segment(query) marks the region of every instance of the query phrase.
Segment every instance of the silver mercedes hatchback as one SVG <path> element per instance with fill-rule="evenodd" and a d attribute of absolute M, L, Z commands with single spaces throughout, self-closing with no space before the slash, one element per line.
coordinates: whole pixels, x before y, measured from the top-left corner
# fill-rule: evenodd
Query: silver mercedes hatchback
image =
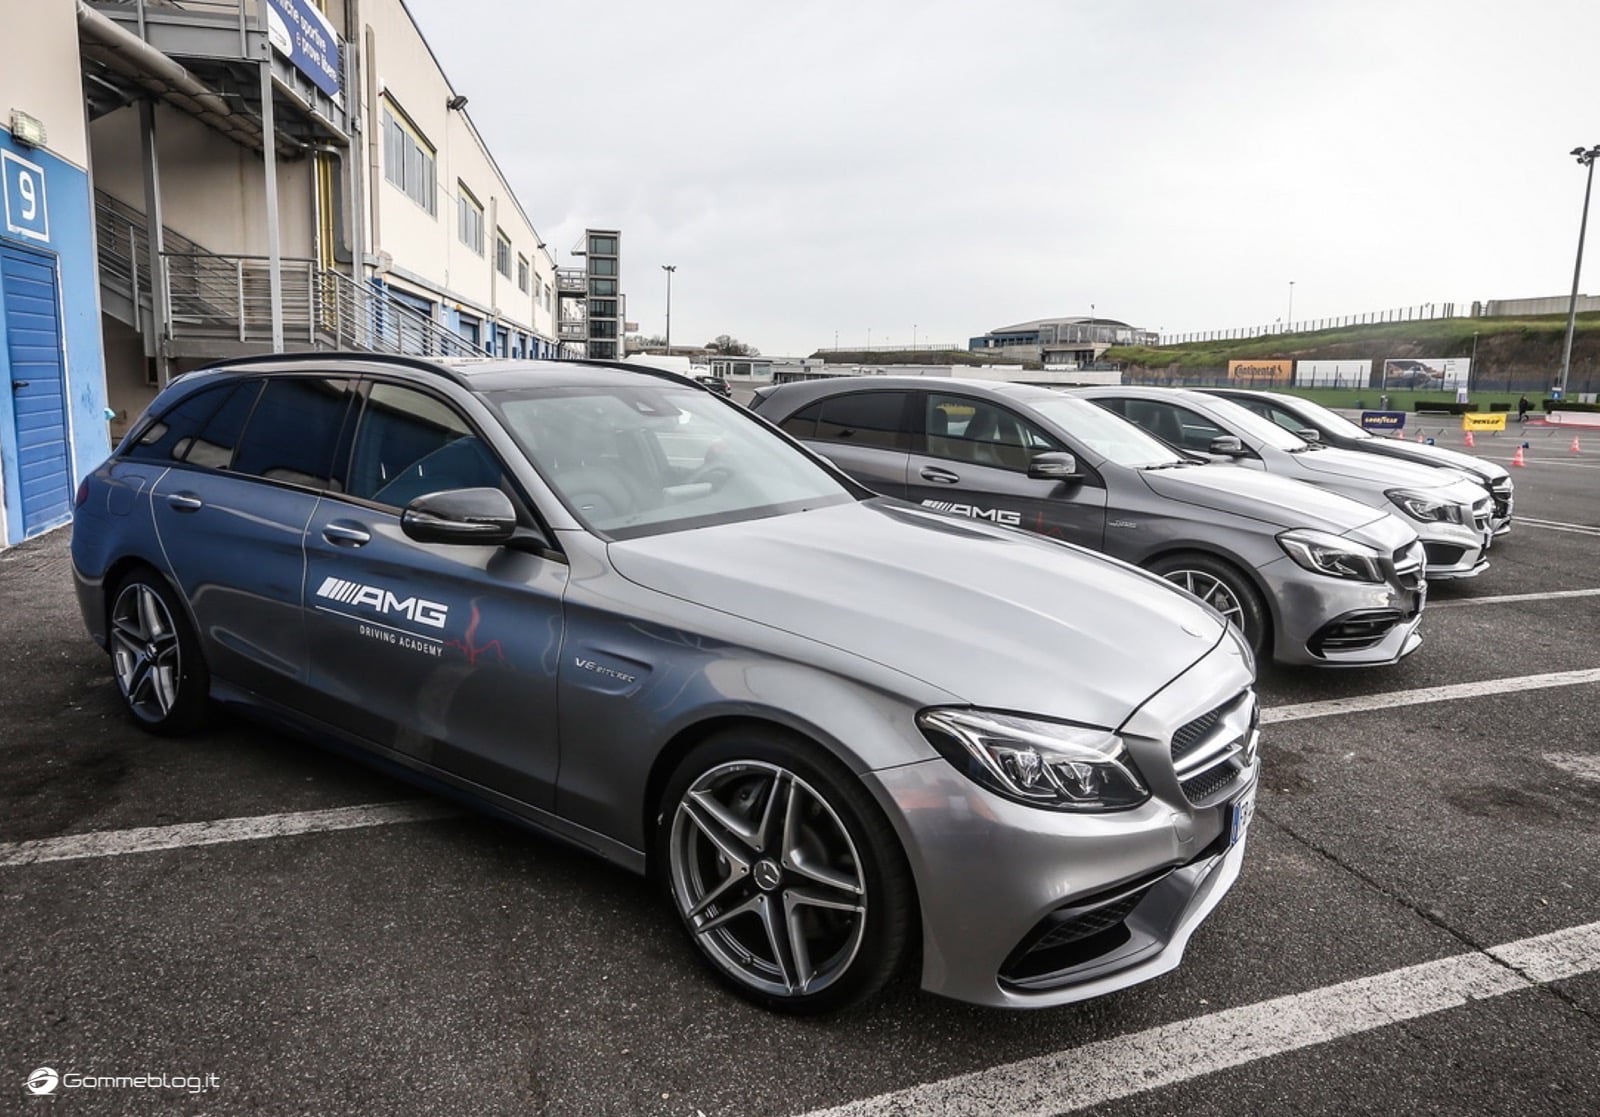
<path fill-rule="evenodd" d="M 712 972 L 739 993 L 773 1009 L 816 1013 L 862 1000 L 914 962 L 924 989 L 986 1006 L 1056 1005 L 1121 989 L 1169 970 L 1239 873 L 1258 780 L 1258 717 L 1252 654 L 1218 615 L 1160 579 L 1075 547 L 878 498 L 740 407 L 679 376 L 614 366 L 504 360 L 445 365 L 410 358 L 322 354 L 241 360 L 183 377 L 164 392 L 77 494 L 71 556 L 82 614 L 137 725 L 161 734 L 196 730 L 213 702 L 255 712 L 659 879 L 677 920 Z"/>

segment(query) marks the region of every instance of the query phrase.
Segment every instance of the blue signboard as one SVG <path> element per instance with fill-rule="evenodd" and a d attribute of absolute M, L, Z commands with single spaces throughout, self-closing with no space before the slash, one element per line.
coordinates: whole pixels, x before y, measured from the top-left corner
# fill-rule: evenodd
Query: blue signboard
<path fill-rule="evenodd" d="M 1360 424 L 1363 429 L 1376 432 L 1391 432 L 1403 429 L 1405 425 L 1406 413 L 1402 411 L 1362 411 L 1360 418 Z"/>
<path fill-rule="evenodd" d="M 3 181 L 0 185 L 0 191 L 4 193 L 5 234 L 48 244 L 50 239 L 44 169 L 8 151 L 0 151 L 0 167 L 3 171 Z"/>
<path fill-rule="evenodd" d="M 340 43 L 332 25 L 311 0 L 268 0 L 268 33 L 272 45 L 324 92 L 331 96 L 337 96 L 341 88 Z"/>

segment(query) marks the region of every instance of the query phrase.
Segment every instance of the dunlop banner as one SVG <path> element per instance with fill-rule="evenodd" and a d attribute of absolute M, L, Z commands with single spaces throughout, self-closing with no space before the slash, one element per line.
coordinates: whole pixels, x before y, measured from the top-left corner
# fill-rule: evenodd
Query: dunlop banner
<path fill-rule="evenodd" d="M 1294 362 L 1290 360 L 1230 360 L 1228 366 L 1228 379 L 1233 382 L 1250 385 L 1290 385 L 1293 381 L 1293 370 Z"/>
<path fill-rule="evenodd" d="M 1507 420 L 1507 413 L 1467 413 L 1462 415 L 1462 431 L 1484 431 L 1497 432 L 1506 430 Z"/>

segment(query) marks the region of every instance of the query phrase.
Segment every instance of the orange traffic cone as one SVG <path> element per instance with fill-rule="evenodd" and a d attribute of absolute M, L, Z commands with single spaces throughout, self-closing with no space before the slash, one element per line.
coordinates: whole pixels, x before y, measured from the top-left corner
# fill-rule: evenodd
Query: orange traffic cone
<path fill-rule="evenodd" d="M 1519 445 L 1516 450 L 1514 455 L 1509 464 L 1514 467 L 1526 467 L 1527 464 L 1524 458 L 1523 448 Z"/>
<path fill-rule="evenodd" d="M 1416 441 L 1421 443 L 1426 441 L 1423 431 L 1419 428 L 1417 432 Z"/>
<path fill-rule="evenodd" d="M 1570 452 L 1574 454 L 1581 453 L 1580 442 L 1578 437 L 1574 436 L 1570 446 Z"/>
<path fill-rule="evenodd" d="M 1464 437 L 1464 445 L 1468 448 L 1475 448 L 1475 443 L 1474 436 L 1472 430 L 1466 430 Z"/>

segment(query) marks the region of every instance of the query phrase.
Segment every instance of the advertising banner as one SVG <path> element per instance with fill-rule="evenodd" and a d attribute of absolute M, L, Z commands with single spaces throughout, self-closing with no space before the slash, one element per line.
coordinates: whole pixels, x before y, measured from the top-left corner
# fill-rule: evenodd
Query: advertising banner
<path fill-rule="evenodd" d="M 1502 412 L 1497 413 L 1467 413 L 1462 415 L 1462 430 L 1467 431 L 1482 431 L 1497 432 L 1506 430 L 1508 413 Z"/>
<path fill-rule="evenodd" d="M 1470 358 L 1422 358 L 1418 359 L 1387 359 L 1384 363 L 1384 388 L 1446 391 L 1454 391 L 1469 386 Z"/>
<path fill-rule="evenodd" d="M 1360 418 L 1360 424 L 1363 429 L 1377 433 L 1387 433 L 1403 430 L 1406 422 L 1406 413 L 1402 411 L 1362 411 Z"/>
<path fill-rule="evenodd" d="M 337 96 L 341 88 L 340 43 L 332 25 L 311 0 L 267 0 L 268 37 L 273 47 L 329 96 Z"/>
<path fill-rule="evenodd" d="M 1299 387 L 1364 388 L 1372 387 L 1372 360 L 1300 360 L 1295 363 L 1294 384 Z"/>
<path fill-rule="evenodd" d="M 1252 386 L 1287 386 L 1293 382 L 1293 360 L 1260 360 L 1230 360 L 1228 366 L 1228 379 L 1237 384 Z"/>

